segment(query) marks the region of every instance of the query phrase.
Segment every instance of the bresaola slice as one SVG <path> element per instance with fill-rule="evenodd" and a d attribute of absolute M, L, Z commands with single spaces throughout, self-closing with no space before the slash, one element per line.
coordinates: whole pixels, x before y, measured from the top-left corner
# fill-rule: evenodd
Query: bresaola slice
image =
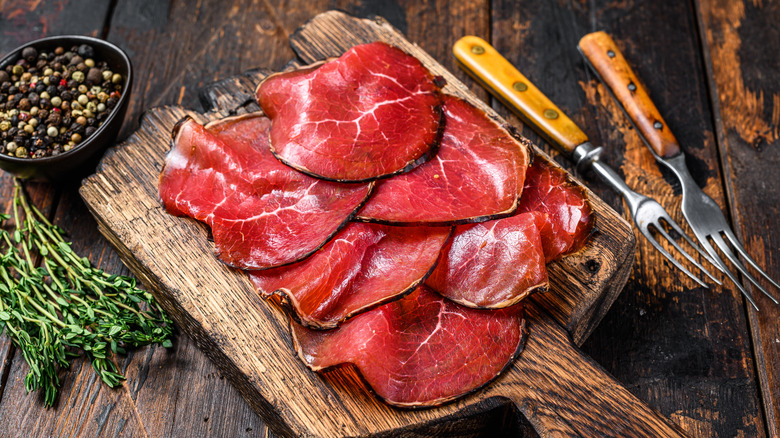
<path fill-rule="evenodd" d="M 348 317 L 397 298 L 415 289 L 433 270 L 441 250 L 451 231 L 449 227 L 397 227 L 375 224 L 352 223 L 339 233 L 319 251 L 299 263 L 275 269 L 251 272 L 250 277 L 260 293 L 267 297 L 275 293 L 281 295 L 297 321 L 309 327 L 320 329 L 334 328 Z"/>
<path fill-rule="evenodd" d="M 465 101 L 452 96 L 444 95 L 444 106 L 446 124 L 438 153 L 432 159 L 409 172 L 378 182 L 373 194 L 362 210 L 358 214 L 358 220 L 386 223 L 445 224 L 478 222 L 511 214 L 516 209 L 518 200 L 522 192 L 526 169 L 529 163 L 528 147 L 519 141 L 484 113 Z"/>
<path fill-rule="evenodd" d="M 425 286 L 421 287 L 405 297 L 356 316 L 335 330 L 317 331 L 292 323 L 295 347 L 301 360 L 314 371 L 346 363 L 354 364 L 377 395 L 390 404 L 402 407 L 434 406 L 454 399 L 482 387 L 500 374 L 522 350 L 526 334 L 522 304 L 498 310 L 473 309 L 461 306 L 438 295 Z"/>
<path fill-rule="evenodd" d="M 320 178 L 339 181 L 365 181 L 409 170 L 425 161 L 436 152 L 442 120 L 440 88 L 436 80 L 417 59 L 382 41 L 353 47 L 341 56 L 318 67 L 269 76 L 257 88 L 257 99 L 263 110 L 273 121 L 270 133 L 272 152 L 283 162 L 303 172 Z"/>
<path fill-rule="evenodd" d="M 568 180 L 566 174 L 563 170 L 544 163 L 540 160 L 536 160 L 532 166 L 527 169 L 524 192 L 518 207 L 518 212 L 536 211 L 545 214 L 547 219 L 546 224 L 540 224 L 541 239 L 546 261 L 551 261 L 563 254 L 574 252 L 580 249 L 587 240 L 593 227 L 592 209 L 583 190 Z"/>
<path fill-rule="evenodd" d="M 515 304 L 534 291 L 547 286 L 547 275 L 538 224 L 544 224 L 547 216 L 534 211 L 496 220 L 470 225 L 457 226 L 453 237 L 443 250 L 436 268 L 425 284 L 447 298 L 466 306 L 478 308 L 502 308 Z"/>
<path fill-rule="evenodd" d="M 367 199 L 373 184 L 346 184 L 317 180 L 279 163 L 270 152 L 268 141 L 269 119 L 257 114 L 224 119 L 204 127 L 189 118 L 182 121 L 175 127 L 173 146 L 166 159 L 159 183 L 159 195 L 170 214 L 189 216 L 210 225 L 217 255 L 226 264 L 244 269 L 265 269 L 295 262 L 313 253 L 343 227 Z"/>

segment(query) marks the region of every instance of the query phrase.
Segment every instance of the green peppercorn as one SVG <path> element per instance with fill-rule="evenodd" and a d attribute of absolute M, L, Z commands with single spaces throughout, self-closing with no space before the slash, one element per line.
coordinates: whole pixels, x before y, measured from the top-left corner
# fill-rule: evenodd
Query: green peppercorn
<path fill-rule="evenodd" d="M 94 113 L 88 109 L 87 109 L 83 111 L 83 115 L 88 119 L 92 118 L 94 117 Z"/>
<path fill-rule="evenodd" d="M 33 126 L 29 124 L 25 124 L 25 125 L 23 128 L 23 130 L 29 134 L 35 133 L 34 132 L 34 126 Z"/>
<path fill-rule="evenodd" d="M 101 92 L 102 92 L 102 88 L 100 86 L 96 85 L 91 87 L 89 92 L 96 96 Z"/>
<path fill-rule="evenodd" d="M 100 113 L 104 112 L 106 109 L 106 105 L 103 103 L 99 103 L 97 106 L 97 111 Z"/>
<path fill-rule="evenodd" d="M 27 151 L 25 147 L 17 147 L 15 151 L 15 156 L 19 158 L 22 158 L 26 156 L 27 155 Z"/>
<path fill-rule="evenodd" d="M 6 120 L 0 122 L 0 131 L 5 131 L 9 130 L 11 126 L 11 122 Z M 86 124 L 86 119 L 85 122 Z"/>
<path fill-rule="evenodd" d="M 82 107 L 77 100 L 73 100 L 70 105 L 72 110 L 81 110 L 82 108 Z"/>
<path fill-rule="evenodd" d="M 17 148 L 17 146 L 16 142 L 12 141 L 6 144 L 6 151 L 10 153 L 14 153 Z"/>
<path fill-rule="evenodd" d="M 73 145 L 69 143 L 69 144 L 64 145 L 62 148 L 62 150 L 66 152 L 72 149 L 73 147 Z"/>
<path fill-rule="evenodd" d="M 79 83 L 83 82 L 85 78 L 85 74 L 82 72 L 77 70 L 72 73 L 71 76 L 73 79 L 74 80 Z"/>
<path fill-rule="evenodd" d="M 53 126 L 49 126 L 47 129 L 47 135 L 50 137 L 55 137 L 59 134 L 59 130 L 55 127 Z"/>
<path fill-rule="evenodd" d="M 24 72 L 24 68 L 20 65 L 14 65 L 12 69 L 12 74 L 16 76 L 21 76 Z"/>
<path fill-rule="evenodd" d="M 93 68 L 91 67 L 95 67 L 95 63 L 93 59 L 89 58 L 87 59 L 85 59 L 84 64 L 88 67 Z"/>
<path fill-rule="evenodd" d="M 78 88 L 77 87 L 79 93 L 83 94 L 87 92 L 88 90 L 87 86 L 82 84 L 83 85 L 79 85 Z"/>
<path fill-rule="evenodd" d="M 50 78 L 49 76 L 45 76 L 43 80 L 43 83 L 48 86 L 49 85 L 51 84 Z"/>
<path fill-rule="evenodd" d="M 44 91 L 45 92 L 40 93 L 40 95 L 39 95 L 41 99 L 50 99 L 50 96 L 48 92 Z"/>
<path fill-rule="evenodd" d="M 102 72 L 102 77 L 104 81 L 110 81 L 113 75 L 113 72 L 109 70 L 106 70 Z"/>
<path fill-rule="evenodd" d="M 54 96 L 51 100 L 51 104 L 55 107 L 60 107 L 62 103 L 62 99 L 58 96 Z"/>
<path fill-rule="evenodd" d="M 37 115 L 39 111 L 39 107 L 35 106 L 34 106 L 30 109 L 30 113 L 32 116 L 36 116 Z"/>
<path fill-rule="evenodd" d="M 107 93 L 103 92 L 99 92 L 97 95 L 98 100 L 102 103 L 104 103 L 108 100 L 109 96 Z"/>
<path fill-rule="evenodd" d="M 115 84 L 120 84 L 122 81 L 122 75 L 115 73 L 111 78 L 111 82 Z"/>
<path fill-rule="evenodd" d="M 46 68 L 43 73 L 44 76 L 50 76 L 55 72 L 50 68 Z"/>
<path fill-rule="evenodd" d="M 82 94 L 78 96 L 78 103 L 83 106 L 87 105 L 87 104 L 89 101 L 88 97 L 84 94 Z"/>
<path fill-rule="evenodd" d="M 32 118 L 28 121 L 28 125 L 32 126 L 33 128 L 36 127 L 39 123 L 38 119 L 36 118 Z"/>
<path fill-rule="evenodd" d="M 97 111 L 97 105 L 93 102 L 91 101 L 87 103 L 86 108 L 89 111 L 93 113 Z"/>

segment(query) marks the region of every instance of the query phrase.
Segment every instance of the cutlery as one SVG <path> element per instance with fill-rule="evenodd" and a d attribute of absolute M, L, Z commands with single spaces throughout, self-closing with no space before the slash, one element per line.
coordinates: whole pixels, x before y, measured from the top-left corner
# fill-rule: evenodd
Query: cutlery
<path fill-rule="evenodd" d="M 475 36 L 465 36 L 456 42 L 453 48 L 455 57 L 466 71 L 551 142 L 553 146 L 574 162 L 581 171 L 591 169 L 604 181 L 624 197 L 635 225 L 651 244 L 679 269 L 703 287 L 708 286 L 692 273 L 659 244 L 650 231 L 651 227 L 668 240 L 676 250 L 714 281 L 720 284 L 702 265 L 688 254 L 667 232 L 660 221 L 666 222 L 668 226 L 681 236 L 695 249 L 706 258 L 705 254 L 682 230 L 657 201 L 632 191 L 615 171 L 599 160 L 602 147 L 595 147 L 590 143 L 586 134 L 508 61 L 484 40 Z"/>
<path fill-rule="evenodd" d="M 609 35 L 604 32 L 595 32 L 585 36 L 580 40 L 578 48 L 601 81 L 607 86 L 630 119 L 658 162 L 662 163 L 676 175 L 682 186 L 682 212 L 700 243 L 714 261 L 714 265 L 730 279 L 757 311 L 758 307 L 753 296 L 749 293 L 728 268 L 710 243 L 710 238 L 730 262 L 763 293 L 769 297 L 775 304 L 780 304 L 750 273 L 731 250 L 726 239 L 747 262 L 777 288 L 780 288 L 777 282 L 768 276 L 749 255 L 734 234 L 717 204 L 699 188 L 689 173 L 685 163 L 685 156 L 678 142 L 644 88 Z"/>

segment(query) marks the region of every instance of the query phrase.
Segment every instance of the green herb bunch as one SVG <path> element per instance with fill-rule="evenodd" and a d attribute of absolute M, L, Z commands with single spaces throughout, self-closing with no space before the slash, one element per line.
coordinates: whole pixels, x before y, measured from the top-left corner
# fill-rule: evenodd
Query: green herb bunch
<path fill-rule="evenodd" d="M 6 332 L 31 368 L 25 379 L 25 387 L 28 392 L 43 388 L 45 405 L 54 405 L 59 385 L 58 368 L 68 368 L 70 358 L 78 356 L 79 349 L 90 358 L 93 368 L 104 382 L 112 387 L 118 386 L 124 378 L 111 358 L 112 353 L 126 353 L 125 348 L 154 344 L 171 347 L 172 322 L 149 293 L 138 288 L 133 278 L 111 275 L 91 265 L 88 259 L 79 257 L 63 238 L 64 231 L 52 223 L 33 205 L 28 202 L 20 184 L 16 180 L 13 209 L 14 227 L 10 232 L 4 227 L 9 215 L 0 213 L 0 333 Z M 145 302 L 145 310 L 139 307 Z"/>

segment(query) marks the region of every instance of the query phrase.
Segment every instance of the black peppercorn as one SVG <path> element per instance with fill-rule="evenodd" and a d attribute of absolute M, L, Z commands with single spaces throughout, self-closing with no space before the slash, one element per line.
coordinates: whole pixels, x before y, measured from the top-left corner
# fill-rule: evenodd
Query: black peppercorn
<path fill-rule="evenodd" d="M 112 109 L 115 107 L 118 102 L 118 99 L 113 97 L 110 97 L 107 101 L 106 103 L 107 107 L 111 108 Z"/>
<path fill-rule="evenodd" d="M 49 93 L 50 97 L 52 97 L 56 95 L 58 95 L 58 90 L 56 85 L 50 85 L 46 88 L 46 92 Z"/>
<path fill-rule="evenodd" d="M 90 46 L 86 44 L 83 44 L 78 47 L 77 53 L 82 57 L 85 58 L 93 58 L 95 55 L 94 49 Z"/>
<path fill-rule="evenodd" d="M 91 126 L 90 126 L 85 129 L 85 136 L 88 137 L 92 135 L 96 130 L 96 128 Z"/>
<path fill-rule="evenodd" d="M 28 111 L 31 109 L 32 105 L 29 99 L 27 98 L 22 98 L 19 102 L 18 106 L 20 110 L 24 111 Z"/>
<path fill-rule="evenodd" d="M 0 82 L 7 83 L 9 80 L 10 82 L 10 76 L 7 71 L 1 70 L 0 71 Z"/>
<path fill-rule="evenodd" d="M 26 59 L 27 61 L 31 63 L 35 61 L 38 56 L 38 54 L 37 50 L 33 47 L 27 47 L 22 50 L 22 57 Z"/>

